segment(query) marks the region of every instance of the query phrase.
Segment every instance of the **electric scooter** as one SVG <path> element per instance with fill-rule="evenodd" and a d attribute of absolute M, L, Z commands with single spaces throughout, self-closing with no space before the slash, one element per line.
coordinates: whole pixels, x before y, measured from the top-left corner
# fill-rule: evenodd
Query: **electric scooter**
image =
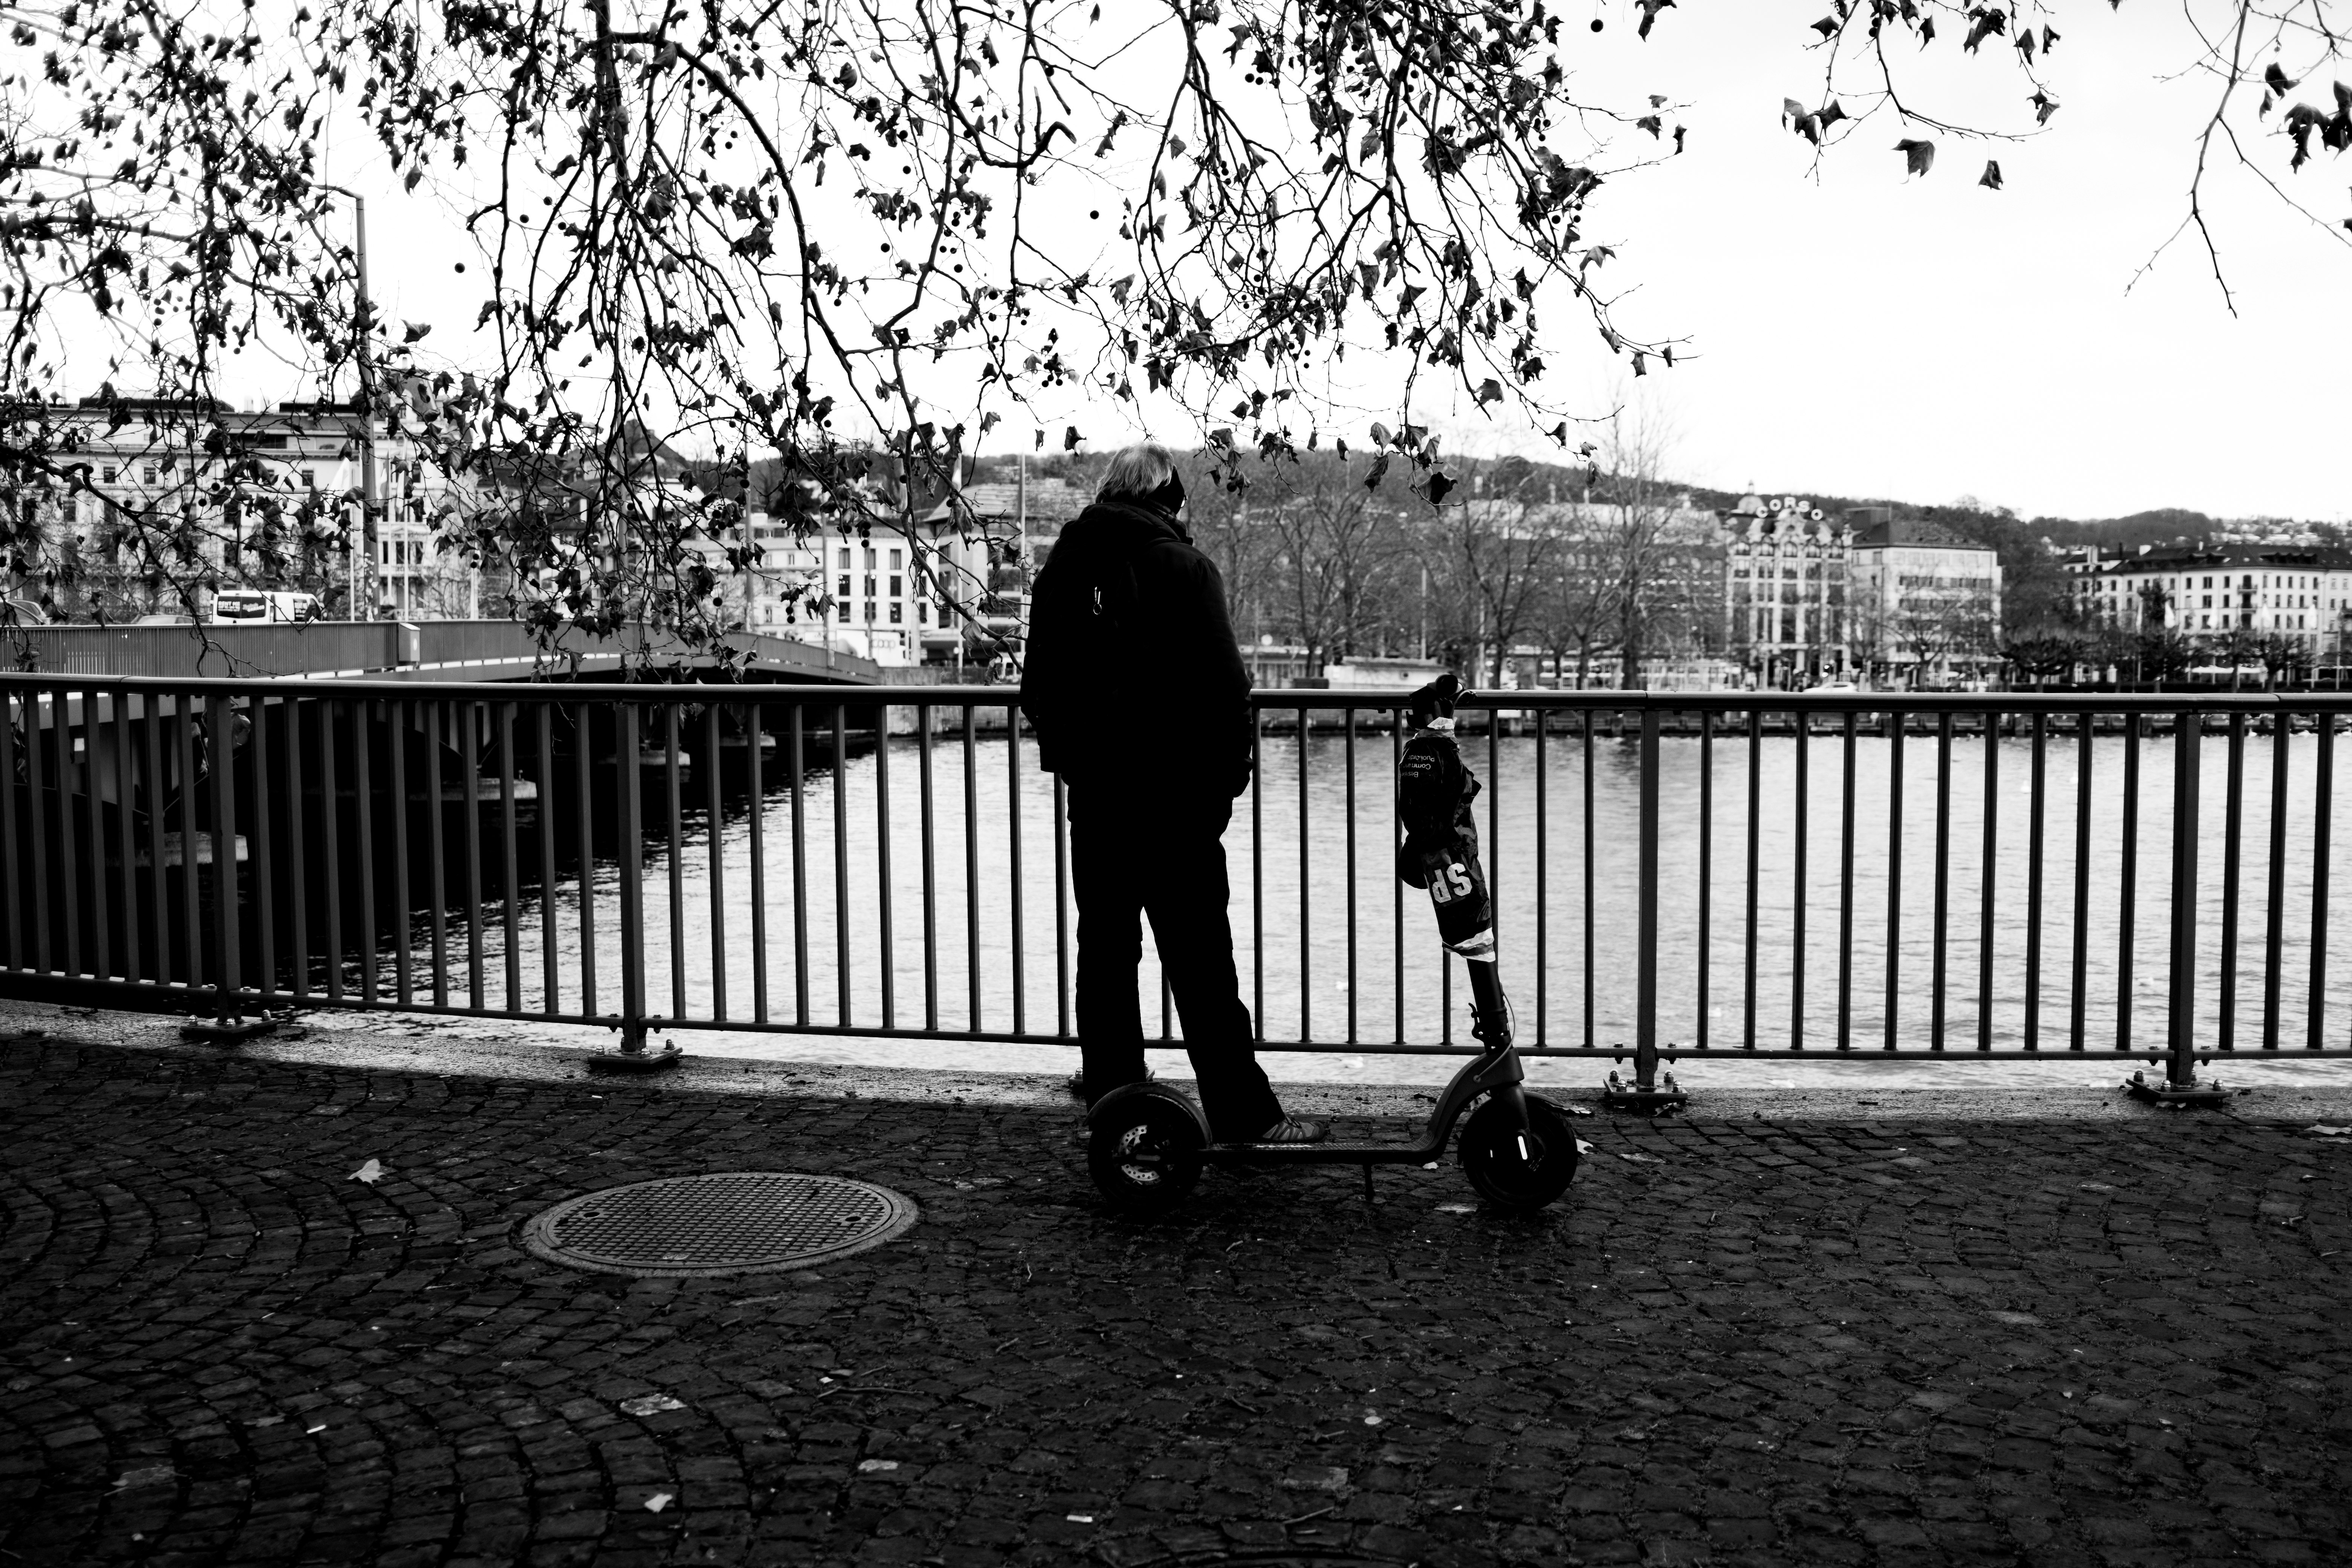
<path fill-rule="evenodd" d="M 1275 1144 L 1216 1142 L 1201 1110 L 1189 1096 L 1154 1080 L 1126 1085 L 1104 1096 L 1089 1112 L 1089 1168 L 1095 1183 L 1116 1209 L 1146 1215 L 1171 1209 L 1190 1193 L 1204 1166 L 1359 1163 L 1370 1198 L 1373 1164 L 1425 1164 L 1442 1156 L 1456 1121 L 1467 1115 L 1458 1144 L 1458 1158 L 1474 1190 L 1496 1207 L 1528 1212 L 1553 1202 L 1568 1188 L 1578 1165 L 1577 1140 L 1561 1108 L 1524 1088 L 1523 1066 L 1513 1044 L 1513 1016 L 1497 973 L 1492 901 L 1483 868 L 1471 804 L 1480 790 L 1453 739 L 1454 706 L 1467 693 L 1450 673 L 1412 694 L 1407 710 L 1408 732 L 1399 773 L 1398 806 L 1407 834 L 1399 851 L 1399 874 L 1405 882 L 1429 890 L 1444 945 L 1466 962 L 1472 1001 L 1472 1033 L 1482 1047 L 1450 1080 L 1417 1139 L 1411 1141 Z"/>

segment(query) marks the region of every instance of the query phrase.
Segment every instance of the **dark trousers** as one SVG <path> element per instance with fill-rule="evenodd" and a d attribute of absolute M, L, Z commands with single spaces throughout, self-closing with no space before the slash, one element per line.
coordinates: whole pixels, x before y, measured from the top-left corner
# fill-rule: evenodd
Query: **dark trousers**
<path fill-rule="evenodd" d="M 1240 999 L 1227 910 L 1229 892 L 1222 836 L 1230 816 L 1229 802 L 1196 803 L 1174 809 L 1143 809 L 1114 786 L 1072 789 L 1070 805 L 1072 877 L 1078 916 L 1076 1009 L 1088 1100 L 1144 1077 L 1144 1038 L 1139 994 L 1139 915 L 1148 915 L 1199 1086 L 1202 1110 L 1219 1141 L 1244 1141 L 1259 1135 L 1282 1118 L 1279 1104 L 1254 1055 L 1252 1017 Z"/>

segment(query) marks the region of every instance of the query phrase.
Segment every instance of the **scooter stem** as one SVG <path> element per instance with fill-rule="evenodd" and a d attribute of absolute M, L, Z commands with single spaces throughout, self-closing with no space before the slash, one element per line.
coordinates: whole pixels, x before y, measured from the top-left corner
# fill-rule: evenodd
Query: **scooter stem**
<path fill-rule="evenodd" d="M 1491 1094 L 1509 1110 L 1518 1126 L 1527 1126 L 1523 1067 L 1511 1043 L 1510 1012 L 1494 962 L 1467 960 L 1474 999 L 1474 1033 L 1484 1047 L 1480 1055 L 1462 1066 L 1448 1083 L 1432 1114 L 1424 1139 L 1441 1147 L 1452 1124 L 1482 1094 Z"/>
<path fill-rule="evenodd" d="M 1467 964 L 1473 997 L 1473 1034 L 1491 1054 L 1511 1047 L 1513 1034 L 1511 1014 L 1507 996 L 1503 991 L 1496 962 L 1470 960 Z"/>

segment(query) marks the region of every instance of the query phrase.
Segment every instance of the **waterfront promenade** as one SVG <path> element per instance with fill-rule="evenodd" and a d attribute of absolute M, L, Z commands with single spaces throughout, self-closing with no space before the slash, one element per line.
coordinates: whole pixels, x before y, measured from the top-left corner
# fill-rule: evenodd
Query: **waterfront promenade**
<path fill-rule="evenodd" d="M 1577 1119 L 1593 1147 L 1567 1202 L 1537 1221 L 1479 1214 L 1454 1168 L 1383 1173 L 1369 1207 L 1351 1172 L 1210 1177 L 1179 1226 L 1106 1218 L 1085 1175 L 1075 1113 L 1043 1082 L 703 1059 L 664 1079 L 593 1079 L 546 1050 L 472 1047 L 385 1068 L 382 1042 L 322 1027 L 245 1058 L 171 1047 L 163 1020 L 14 1010 L 46 1035 L 1 1043 L 0 1546 L 10 1563 L 1215 1563 L 1239 1560 L 1454 1563 L 2158 1563 L 2344 1560 L 2352 1356 L 2352 1143 L 2309 1129 L 2352 1121 L 2343 1089 L 2263 1088 L 2220 1114 L 2143 1111 L 2079 1091 L 1719 1097 L 1682 1122 Z M 787 1168 L 885 1182 L 923 1207 L 903 1237 L 815 1273 L 640 1282 L 554 1268 L 514 1246 L 521 1217 L 605 1184 L 730 1168 Z M 1334 1088 L 1330 1110 L 1410 1110 L 1412 1095 Z"/>
<path fill-rule="evenodd" d="M 700 1059 L 663 1079 L 609 1079 L 534 1047 L 475 1046 L 386 1066 L 381 1040 L 332 1026 L 238 1054 L 177 1047 L 163 1020 L 16 1007 L 0 1035 L 0 1552 L 7 1563 L 1764 1563 L 2342 1562 L 2352 1533 L 2352 1094 L 2266 1086 L 2217 1113 L 2147 1111 L 2085 1091 L 1715 1094 L 1682 1121 L 1577 1120 L 1592 1148 L 1568 1200 L 1532 1221 L 1479 1213 L 1455 1169 L 1383 1171 L 1368 1206 L 1354 1170 L 1208 1177 L 1180 1223 L 1151 1227 L 1107 1217 L 1086 1176 L 1076 1110 L 1044 1081 Z M 743 1168 L 834 1173 L 886 1184 L 920 1205 L 921 1221 L 892 1243 L 809 1273 L 640 1282 L 557 1268 L 519 1249 L 517 1224 L 560 1199 L 629 1180 Z M 1302 1109 L 1409 1112 L 1412 1092 L 1335 1089 L 1296 1095 Z"/>

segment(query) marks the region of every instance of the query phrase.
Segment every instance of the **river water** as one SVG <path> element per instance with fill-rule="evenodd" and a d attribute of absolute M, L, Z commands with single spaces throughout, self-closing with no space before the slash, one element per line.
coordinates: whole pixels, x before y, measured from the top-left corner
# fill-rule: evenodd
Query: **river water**
<path fill-rule="evenodd" d="M 1661 741 L 1659 1012 L 1664 1040 L 1736 1050 L 1750 1030 L 1758 1047 L 1835 1050 L 1843 1012 L 1854 1049 L 1877 1054 L 1891 1033 L 1905 1054 L 1933 1045 L 1937 761 L 1934 741 L 1915 734 L 1902 744 L 1900 830 L 1892 742 L 1866 735 L 1854 743 L 1851 923 L 1842 919 L 1845 806 L 1841 742 L 1817 734 L 1804 750 L 1805 827 L 1798 829 L 1800 744 L 1789 735 L 1756 742 L 1755 968 L 1748 970 L 1749 742 L 1713 743 L 1708 924 L 1701 942 L 1703 749 L 1695 738 Z M 1057 948 L 1054 793 L 1024 740 L 1016 769 L 1002 737 L 974 746 L 969 816 L 961 742 L 933 747 L 928 941 L 920 754 L 911 740 L 807 779 L 800 805 L 805 853 L 795 920 L 793 800 L 772 793 L 761 806 L 768 1018 L 826 1028 L 1056 1033 L 1066 1026 L 1066 962 Z M 1424 1079 L 1452 1065 L 1378 1056 L 1383 1043 L 1436 1044 L 1445 1034 L 1445 967 L 1424 896 L 1393 881 L 1390 737 L 1357 737 L 1352 802 L 1345 742 L 1317 734 L 1265 741 L 1257 794 L 1241 798 L 1227 840 L 1242 984 L 1267 1039 L 1337 1047 L 1328 1057 L 1276 1058 L 1283 1075 Z M 1633 1037 L 1639 762 L 1632 742 L 1552 738 L 1541 747 L 1528 735 L 1465 747 L 1491 792 L 1477 807 L 1497 900 L 1503 970 L 1525 1045 L 1606 1046 Z M 2125 740 L 2092 742 L 2088 900 L 2075 907 L 2078 742 L 2053 737 L 2045 756 L 2038 1027 L 2042 1049 L 2065 1052 L 2076 1002 L 2074 922 L 2084 925 L 2081 1003 L 2089 1051 L 2163 1044 L 2171 909 L 2172 744 L 2158 737 L 2140 742 L 2137 884 L 2127 902 L 2123 887 Z M 1996 849 L 1987 868 L 1985 742 L 1970 737 L 1950 748 L 1944 1039 L 1948 1052 L 2026 1043 L 2033 805 L 2030 742 L 1995 742 Z M 754 1015 L 751 802 L 722 814 L 714 880 L 707 819 L 689 810 L 678 856 L 657 838 L 645 847 L 646 1009 L 652 1014 L 709 1018 Z M 2298 736 L 2287 769 L 2278 1010 L 2280 1046 L 2299 1051 L 2310 1020 L 2315 849 L 2335 805 L 2316 799 L 2315 746 Z M 2245 751 L 2234 1038 L 2241 1052 L 2259 1047 L 2265 1019 L 2272 745 L 2251 738 Z M 2207 740 L 2200 787 L 2197 1039 L 2219 1040 L 2227 744 Z M 812 1044 L 829 1058 L 1021 1068 L 1068 1061 L 1066 1052 L 1011 1043 L 858 1043 Z M 598 1014 L 619 1009 L 618 874 L 604 864 L 593 876 Z M 581 1008 L 579 888 L 554 889 L 560 1005 Z M 2338 954 L 2324 984 L 2322 1023 L 2330 1047 L 2352 1045 L 2352 955 Z M 543 910 L 529 896 L 520 904 L 520 1006 L 539 1009 Z M 488 1001 L 507 1001 L 502 912 L 493 904 L 482 933 Z M 2049 1067 L 1983 1062 L 1977 1081 L 2048 1081 Z M 2327 931 L 2343 933 L 2352 900 L 2339 869 L 2325 897 Z M 1992 929 L 1990 1010 L 1979 1006 L 1987 871 Z M 451 989 L 466 988 L 463 927 L 451 934 Z M 1146 955 L 1147 1021 L 1158 1016 L 1159 976 Z M 1466 1038 L 1466 990 L 1455 985 L 1454 1038 Z M 1793 1081 L 1785 1064 L 1756 1064 L 1757 1081 Z"/>

